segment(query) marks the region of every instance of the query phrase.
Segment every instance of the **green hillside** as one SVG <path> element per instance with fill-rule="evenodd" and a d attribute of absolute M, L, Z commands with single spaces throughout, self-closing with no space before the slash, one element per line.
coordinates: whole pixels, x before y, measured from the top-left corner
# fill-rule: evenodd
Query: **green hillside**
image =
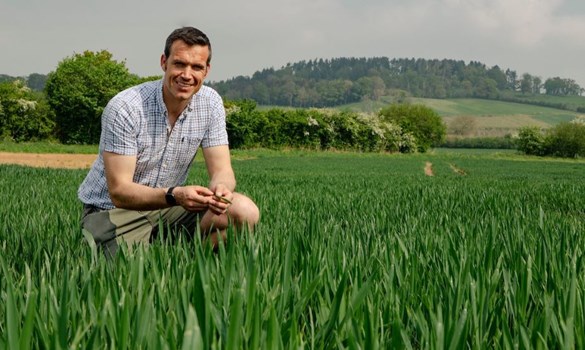
<path fill-rule="evenodd" d="M 440 115 L 445 117 L 463 115 L 486 116 L 528 115 L 533 117 L 546 123 L 553 124 L 563 121 L 568 121 L 580 114 L 572 111 L 563 110 L 552 108 L 516 103 L 491 100 L 477 99 L 434 99 L 412 98 L 411 102 L 424 104 L 436 110 Z"/>
<path fill-rule="evenodd" d="M 453 134 L 453 124 L 465 117 L 467 121 L 471 121 L 473 127 L 468 136 L 503 136 L 507 134 L 514 134 L 520 128 L 524 126 L 536 126 L 547 128 L 562 122 L 570 121 L 582 114 L 570 111 L 546 107 L 516 103 L 491 100 L 466 98 L 462 99 L 440 99 L 418 98 L 408 98 L 408 102 L 423 104 L 433 109 L 443 117 L 449 127 L 449 134 Z M 391 102 L 383 98 L 378 101 L 368 101 L 341 106 L 338 108 L 357 112 L 374 113 Z"/>

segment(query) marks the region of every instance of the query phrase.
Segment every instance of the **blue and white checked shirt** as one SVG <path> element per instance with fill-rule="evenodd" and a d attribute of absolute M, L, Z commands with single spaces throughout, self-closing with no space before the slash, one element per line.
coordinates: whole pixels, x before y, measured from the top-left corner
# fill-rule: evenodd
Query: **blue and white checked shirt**
<path fill-rule="evenodd" d="M 102 115 L 102 127 L 98 157 L 78 190 L 78 197 L 84 203 L 104 209 L 115 208 L 108 193 L 102 153 L 106 151 L 123 155 L 136 155 L 137 161 L 133 182 L 155 188 L 175 186 L 184 184 L 191 164 L 199 147 L 204 148 L 228 144 L 223 101 L 217 92 L 206 86 L 202 86 L 198 93 L 193 96 L 190 102 L 171 129 L 167 116 L 167 109 L 163 102 L 162 89 L 162 80 L 145 83 L 122 91 L 109 102 Z"/>

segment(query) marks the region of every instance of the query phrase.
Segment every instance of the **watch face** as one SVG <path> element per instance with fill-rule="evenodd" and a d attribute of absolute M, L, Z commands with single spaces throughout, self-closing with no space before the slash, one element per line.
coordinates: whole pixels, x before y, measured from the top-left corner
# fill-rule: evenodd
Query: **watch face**
<path fill-rule="evenodd" d="M 174 188 L 175 187 L 170 187 L 165 196 L 166 202 L 170 205 L 177 205 L 176 200 L 172 192 Z"/>

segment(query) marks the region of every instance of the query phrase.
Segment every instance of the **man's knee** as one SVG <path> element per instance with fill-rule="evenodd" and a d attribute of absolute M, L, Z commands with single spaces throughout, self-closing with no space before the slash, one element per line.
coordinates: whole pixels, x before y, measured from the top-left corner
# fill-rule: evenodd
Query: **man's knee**
<path fill-rule="evenodd" d="M 255 203 L 249 198 L 242 195 L 238 195 L 238 200 L 234 202 L 234 207 L 230 209 L 230 216 L 237 224 L 242 225 L 247 224 L 249 228 L 253 228 L 258 222 L 260 218 L 260 213 L 259 209 Z"/>

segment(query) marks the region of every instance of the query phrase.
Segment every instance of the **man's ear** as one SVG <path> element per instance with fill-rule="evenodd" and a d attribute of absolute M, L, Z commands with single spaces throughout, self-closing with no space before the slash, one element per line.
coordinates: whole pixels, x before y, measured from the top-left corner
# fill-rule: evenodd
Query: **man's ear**
<path fill-rule="evenodd" d="M 163 71 L 164 72 L 166 72 L 166 56 L 163 54 L 161 55 L 160 64 Z"/>

